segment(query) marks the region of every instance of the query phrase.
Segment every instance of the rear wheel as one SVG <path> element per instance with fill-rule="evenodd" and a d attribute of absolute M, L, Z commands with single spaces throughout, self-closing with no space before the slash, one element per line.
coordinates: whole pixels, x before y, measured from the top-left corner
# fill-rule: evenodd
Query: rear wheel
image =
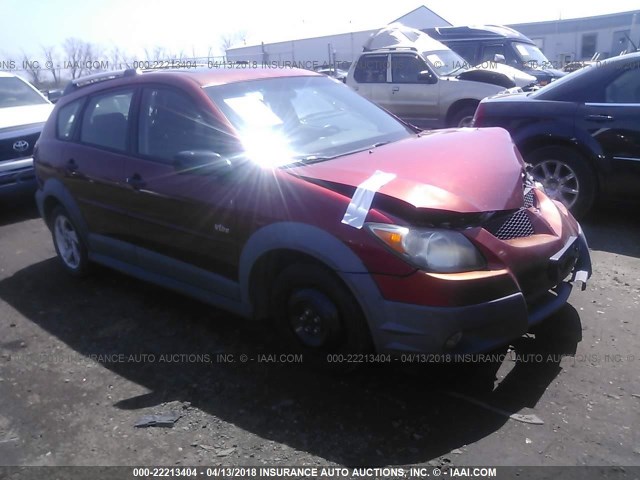
<path fill-rule="evenodd" d="M 539 148 L 527 156 L 527 160 L 532 166 L 531 175 L 544 186 L 547 196 L 564 204 L 577 219 L 583 216 L 591 207 L 595 199 L 596 185 L 595 174 L 583 156 L 571 149 L 559 146 Z"/>
<path fill-rule="evenodd" d="M 66 210 L 62 207 L 58 206 L 53 211 L 51 215 L 51 222 L 52 234 L 55 250 L 62 265 L 67 272 L 75 276 L 83 276 L 88 273 L 89 263 L 87 250 L 85 245 L 76 228 Z"/>
<path fill-rule="evenodd" d="M 277 278 L 272 297 L 272 309 L 275 315 L 276 323 L 287 344 L 296 351 L 303 354 L 304 360 L 316 365 L 339 368 L 344 367 L 332 362 L 327 362 L 327 356 L 332 353 L 364 353 L 372 351 L 372 344 L 367 324 L 359 305 L 338 277 L 327 269 L 318 265 L 306 264 L 298 264 L 287 267 Z"/>

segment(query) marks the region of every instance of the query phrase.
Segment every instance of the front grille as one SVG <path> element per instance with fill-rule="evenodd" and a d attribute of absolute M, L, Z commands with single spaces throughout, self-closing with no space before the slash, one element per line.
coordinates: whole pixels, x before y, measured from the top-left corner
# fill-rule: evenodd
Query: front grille
<path fill-rule="evenodd" d="M 524 208 L 530 208 L 534 206 L 535 204 L 535 196 L 534 192 L 532 188 L 527 189 L 529 190 L 525 190 L 524 199 Z"/>
<path fill-rule="evenodd" d="M 483 227 L 497 238 L 501 240 L 510 240 L 510 239 L 526 237 L 533 235 L 535 232 L 526 209 L 521 209 L 505 217 L 501 217 L 500 221 L 494 221 Z"/>
<path fill-rule="evenodd" d="M 28 157 L 33 154 L 33 148 L 40 135 L 40 132 L 23 135 L 19 135 L 14 137 L 1 139 L 0 142 L 0 161 L 10 160 L 12 159 Z M 29 144 L 25 151 L 16 151 L 14 148 L 14 144 L 19 141 L 25 141 Z"/>

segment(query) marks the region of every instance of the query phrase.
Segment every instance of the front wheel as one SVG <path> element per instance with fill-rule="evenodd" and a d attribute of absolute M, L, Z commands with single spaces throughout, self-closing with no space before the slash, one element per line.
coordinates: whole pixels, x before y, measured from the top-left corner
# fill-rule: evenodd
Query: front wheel
<path fill-rule="evenodd" d="M 470 127 L 476 111 L 476 106 L 467 105 L 461 108 L 452 115 L 450 123 L 450 126 L 459 128 L 466 127 Z"/>
<path fill-rule="evenodd" d="M 542 184 L 547 196 L 564 204 L 576 218 L 582 217 L 591 207 L 595 199 L 596 187 L 595 175 L 585 158 L 575 151 L 566 147 L 553 146 L 541 148 L 532 152 L 526 159 L 532 166 L 531 173 L 535 180 Z"/>
<path fill-rule="evenodd" d="M 373 349 L 368 327 L 359 305 L 338 277 L 324 267 L 310 264 L 296 264 L 288 267 L 278 276 L 273 290 L 272 306 L 277 326 L 287 345 L 303 355 L 304 360 L 319 366 L 341 368 L 327 363 L 327 355 L 334 353 L 368 353 Z"/>
<path fill-rule="evenodd" d="M 62 265 L 67 272 L 74 276 L 83 276 L 88 272 L 89 262 L 87 249 L 75 226 L 64 208 L 58 206 L 53 211 L 51 217 L 51 222 L 52 234 L 55 250 Z"/>

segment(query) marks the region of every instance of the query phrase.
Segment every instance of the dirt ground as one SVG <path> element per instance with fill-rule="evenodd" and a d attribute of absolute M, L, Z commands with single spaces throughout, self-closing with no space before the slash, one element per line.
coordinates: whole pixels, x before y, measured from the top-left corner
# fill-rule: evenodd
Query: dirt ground
<path fill-rule="evenodd" d="M 640 218 L 635 205 L 601 207 L 582 222 L 593 253 L 594 274 L 585 292 L 574 289 L 568 305 L 548 322 L 547 335 L 518 340 L 501 365 L 424 366 L 412 365 L 372 366 L 344 376 L 317 372 L 291 362 L 264 363 L 274 344 L 269 332 L 249 327 L 232 315 L 102 268 L 83 281 L 68 277 L 58 265 L 49 233 L 29 200 L 16 207 L 0 210 L 0 465 L 370 465 L 640 465 L 640 349 Z M 179 413 L 173 428 L 134 428 L 143 415 Z"/>

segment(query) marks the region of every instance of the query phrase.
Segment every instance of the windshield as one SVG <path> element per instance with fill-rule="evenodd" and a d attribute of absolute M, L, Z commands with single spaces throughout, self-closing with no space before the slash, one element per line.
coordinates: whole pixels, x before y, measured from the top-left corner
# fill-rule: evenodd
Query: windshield
<path fill-rule="evenodd" d="M 281 166 L 299 162 L 310 162 L 326 160 L 338 156 L 405 138 L 413 134 L 408 127 L 343 84 L 326 77 L 283 77 L 260 80 L 255 80 L 205 88 L 206 92 L 237 130 L 247 156 L 252 160 L 264 166 Z"/>
<path fill-rule="evenodd" d="M 525 65 L 531 68 L 546 68 L 550 67 L 551 63 L 537 46 L 521 42 L 513 42 L 513 46 L 518 57 L 520 64 Z"/>
<path fill-rule="evenodd" d="M 438 50 L 440 51 L 424 52 L 423 55 L 429 64 L 436 72 L 440 76 L 447 76 L 457 71 L 468 69 L 470 66 L 464 59 L 452 50 Z"/>
<path fill-rule="evenodd" d="M 17 77 L 0 77 L 0 108 L 15 107 L 28 105 L 47 104 L 46 100 L 23 81 Z"/>

